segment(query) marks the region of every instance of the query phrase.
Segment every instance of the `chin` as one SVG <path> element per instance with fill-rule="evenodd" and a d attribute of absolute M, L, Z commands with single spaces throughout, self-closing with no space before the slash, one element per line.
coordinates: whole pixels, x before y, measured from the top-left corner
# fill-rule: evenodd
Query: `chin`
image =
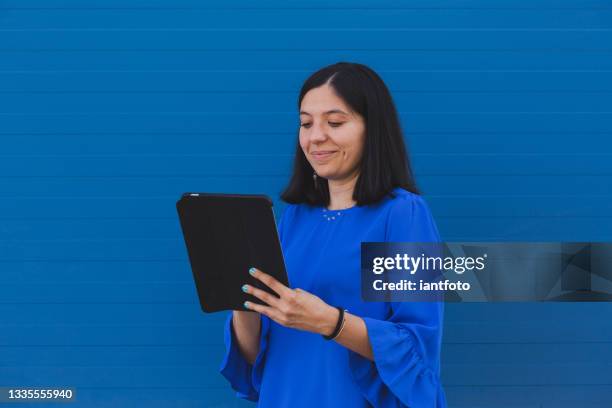
<path fill-rule="evenodd" d="M 326 179 L 333 178 L 334 174 L 333 172 L 328 170 L 322 169 L 315 169 L 315 171 L 318 177 L 324 178 Z"/>

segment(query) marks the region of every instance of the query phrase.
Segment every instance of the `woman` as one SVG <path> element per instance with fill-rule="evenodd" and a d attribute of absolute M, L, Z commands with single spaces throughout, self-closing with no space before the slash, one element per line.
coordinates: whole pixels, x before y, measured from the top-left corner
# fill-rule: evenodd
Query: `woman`
<path fill-rule="evenodd" d="M 259 402 L 260 407 L 446 407 L 445 397 L 439 378 L 443 307 L 442 302 L 363 302 L 360 289 L 360 242 L 439 242 L 438 231 L 426 204 L 418 194 L 411 172 L 395 107 L 387 87 L 375 72 L 362 64 L 338 63 L 319 70 L 306 80 L 299 95 L 300 127 L 292 178 L 281 198 L 288 203 L 278 227 L 291 288 L 285 286 L 264 272 L 251 267 L 251 274 L 272 289 L 278 297 L 248 285 L 241 288 L 267 304 L 245 303 L 249 311 L 234 311 L 228 316 L 225 327 L 226 354 L 220 369 L 240 397 Z"/>

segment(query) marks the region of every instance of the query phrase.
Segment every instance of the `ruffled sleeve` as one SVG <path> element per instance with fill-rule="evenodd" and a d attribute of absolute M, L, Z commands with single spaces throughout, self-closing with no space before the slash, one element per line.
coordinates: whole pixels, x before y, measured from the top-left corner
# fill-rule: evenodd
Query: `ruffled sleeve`
<path fill-rule="evenodd" d="M 261 328 L 258 354 L 253 364 L 249 364 L 240 351 L 233 327 L 232 316 L 230 312 L 225 321 L 224 330 L 225 354 L 219 369 L 220 373 L 227 379 L 238 397 L 247 399 L 251 401 L 258 401 L 259 397 L 259 392 L 261 384 L 270 327 L 270 319 L 264 315 L 260 315 L 261 321 Z M 284 238 L 287 221 L 291 216 L 293 206 L 289 205 L 285 209 L 277 227 L 281 244 Z"/>
<path fill-rule="evenodd" d="M 441 341 L 443 320 L 443 302 L 388 302 L 388 315 L 385 320 L 364 317 L 367 333 L 373 352 L 374 362 L 348 349 L 350 368 L 354 379 L 366 399 L 375 407 L 402 407 L 419 408 L 446 407 L 446 401 L 439 377 Z M 386 236 L 387 242 L 440 242 L 439 234 L 434 221 L 424 200 L 416 194 L 400 195 L 395 199 L 389 214 Z"/>
<path fill-rule="evenodd" d="M 221 374 L 229 381 L 237 396 L 252 401 L 258 400 L 268 339 L 268 335 L 270 322 L 266 316 L 261 315 L 261 327 L 259 347 L 259 351 L 254 363 L 250 364 L 244 357 L 241 352 L 233 328 L 231 312 L 226 319 L 224 329 L 224 339 L 226 351 L 223 360 L 219 369 Z"/>

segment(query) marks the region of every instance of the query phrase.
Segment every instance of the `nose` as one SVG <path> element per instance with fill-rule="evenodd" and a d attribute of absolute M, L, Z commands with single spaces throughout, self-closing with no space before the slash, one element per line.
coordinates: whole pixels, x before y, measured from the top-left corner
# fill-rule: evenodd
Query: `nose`
<path fill-rule="evenodd" d="M 325 131 L 323 124 L 324 123 L 319 123 L 319 124 L 315 126 L 314 122 L 310 129 L 309 140 L 314 143 L 325 141 L 327 137 Z"/>

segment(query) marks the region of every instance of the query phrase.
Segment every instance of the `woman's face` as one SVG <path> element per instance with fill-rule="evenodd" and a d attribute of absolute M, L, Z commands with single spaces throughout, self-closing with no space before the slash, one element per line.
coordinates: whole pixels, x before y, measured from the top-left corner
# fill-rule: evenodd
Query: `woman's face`
<path fill-rule="evenodd" d="M 317 174 L 322 177 L 331 180 L 341 180 L 352 177 L 357 171 L 362 155 L 365 138 L 365 122 L 359 114 L 351 111 L 341 98 L 337 96 L 329 85 L 325 84 L 306 93 L 302 100 L 300 111 L 300 128 L 299 137 L 300 145 L 307 159 Z"/>

